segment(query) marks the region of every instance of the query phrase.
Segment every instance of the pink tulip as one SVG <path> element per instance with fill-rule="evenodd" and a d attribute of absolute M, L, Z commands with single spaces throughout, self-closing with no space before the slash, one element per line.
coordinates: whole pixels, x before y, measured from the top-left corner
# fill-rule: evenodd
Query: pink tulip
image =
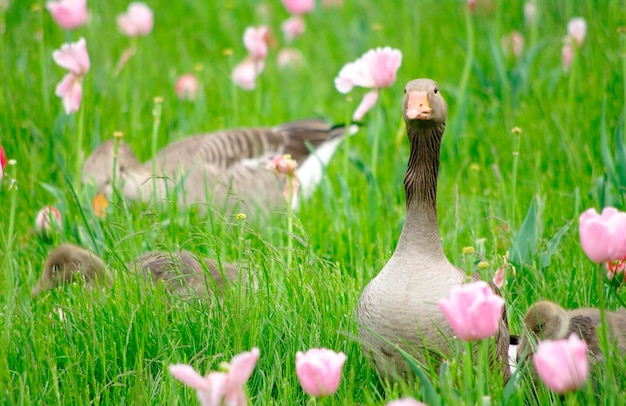
<path fill-rule="evenodd" d="M 279 155 L 270 160 L 268 167 L 271 170 L 275 171 L 276 174 L 283 174 L 291 176 L 295 176 L 295 171 L 298 165 L 296 161 L 292 159 L 289 155 Z"/>
<path fill-rule="evenodd" d="M 505 279 L 505 275 L 506 265 L 502 265 L 495 273 L 492 282 L 496 287 L 501 288 L 503 287 Z"/>
<path fill-rule="evenodd" d="M 279 52 L 277 58 L 277 64 L 280 69 L 285 69 L 290 67 L 297 68 L 303 64 L 303 58 L 302 54 L 298 49 L 292 48 L 282 48 Z"/>
<path fill-rule="evenodd" d="M 347 358 L 343 352 L 337 353 L 331 350 L 322 348 L 323 349 L 311 349 L 304 353 L 298 351 L 296 354 L 296 372 L 301 385 L 305 392 L 313 396 L 318 397 L 332 395 L 337 391 L 340 381 L 343 366 Z"/>
<path fill-rule="evenodd" d="M 178 380 L 197 391 L 197 395 L 201 405 L 206 406 L 219 406 L 223 405 L 236 406 L 247 406 L 247 399 L 243 385 L 247 382 L 255 367 L 259 357 L 260 351 L 255 347 L 250 352 L 246 352 L 236 355 L 231 361 L 228 368 L 228 372 L 212 372 L 205 377 L 197 373 L 191 366 L 184 364 L 173 364 L 168 367 L 171 374 Z"/>
<path fill-rule="evenodd" d="M 567 26 L 568 36 L 575 40 L 579 47 L 582 45 L 586 36 L 587 28 L 586 22 L 583 18 L 577 17 L 579 18 L 574 18 L 569 21 Z"/>
<path fill-rule="evenodd" d="M 81 37 L 76 43 L 67 43 L 62 45 L 60 49 L 53 52 L 53 60 L 60 66 L 68 70 L 76 76 L 84 76 L 90 70 L 90 62 L 85 39 Z"/>
<path fill-rule="evenodd" d="M 427 406 L 427 405 L 412 398 L 401 398 L 403 399 L 398 399 L 387 403 L 386 406 Z"/>
<path fill-rule="evenodd" d="M 335 79 L 335 86 L 340 93 L 348 93 L 356 86 L 378 89 L 391 86 L 396 81 L 396 74 L 401 64 L 402 58 L 402 53 L 398 50 L 388 47 L 383 48 L 378 48 L 369 51 L 355 61 L 347 64 L 341 69 L 338 75 Z M 378 92 L 366 94 L 363 100 L 353 115 L 353 120 L 360 120 L 365 114 L 375 103 L 379 93 Z"/>
<path fill-rule="evenodd" d="M 56 230 L 61 229 L 61 214 L 58 209 L 52 206 L 46 206 L 37 213 L 35 221 L 35 231 L 37 235 L 44 239 L 49 239 L 52 233 Z"/>
<path fill-rule="evenodd" d="M 262 26 L 258 27 L 248 27 L 244 32 L 243 42 L 248 52 L 249 56 L 255 59 L 264 59 L 267 55 L 268 50 L 269 28 L 266 26 Z"/>
<path fill-rule="evenodd" d="M 583 341 L 574 334 L 567 339 L 557 340 L 553 341 L 549 340 L 543 341 L 538 344 L 537 350 L 533 356 L 533 363 L 539 375 L 545 384 L 552 390 L 558 393 L 563 393 L 574 390 L 580 387 L 585 383 L 588 373 L 587 347 L 585 342 Z"/>
<path fill-rule="evenodd" d="M 199 90 L 199 83 L 195 75 L 191 73 L 187 73 L 180 76 L 177 80 L 175 87 L 175 91 L 179 99 L 184 100 L 195 100 L 197 94 Z"/>
<path fill-rule="evenodd" d="M 580 215 L 579 220 L 579 231 L 582 247 L 587 256 L 593 261 L 599 263 L 610 261 L 616 261 L 620 260 L 626 256 L 626 213 L 620 212 L 616 209 L 611 207 L 603 208 L 601 216 L 592 208 L 587 210 Z"/>
<path fill-rule="evenodd" d="M 302 35 L 305 30 L 305 22 L 301 15 L 296 15 L 291 17 L 285 21 L 281 24 L 281 28 L 284 34 L 287 41 L 289 42 L 293 40 Z"/>
<path fill-rule="evenodd" d="M 315 0 L 282 0 L 283 4 L 288 12 L 293 15 L 299 15 L 311 12 L 315 9 Z"/>
<path fill-rule="evenodd" d="M 574 50 L 572 46 L 569 42 L 565 42 L 563 46 L 561 51 L 562 61 L 563 71 L 568 72 L 572 63 L 574 55 Z"/>
<path fill-rule="evenodd" d="M 482 281 L 456 286 L 452 288 L 450 299 L 440 299 L 438 305 L 441 311 L 445 314 L 456 336 L 460 339 L 467 341 L 471 341 L 484 339 L 494 335 L 499 327 L 504 305 L 504 299 L 493 292 L 486 283 Z"/>
<path fill-rule="evenodd" d="M 150 34 L 153 28 L 154 19 L 153 12 L 145 3 L 137 2 L 133 2 L 129 4 L 126 13 L 120 14 L 117 17 L 117 24 L 121 32 L 125 35 L 131 37 L 144 36 Z"/>
<path fill-rule="evenodd" d="M 467 0 L 468 5 L 470 10 L 471 11 L 473 12 L 475 8 L 477 0 Z"/>
<path fill-rule="evenodd" d="M 71 114 L 78 111 L 80 107 L 82 96 L 82 77 L 74 75 L 73 73 L 68 73 L 57 86 L 55 90 L 55 95 L 61 98 L 66 114 Z"/>
<path fill-rule="evenodd" d="M 235 67 L 231 76 L 232 80 L 239 86 L 245 90 L 253 90 L 256 86 L 256 78 L 263 70 L 265 65 L 264 60 L 255 60 L 252 58 L 248 57 L 241 63 L 236 66 Z"/>
<path fill-rule="evenodd" d="M 517 31 L 513 31 L 510 35 L 504 36 L 501 41 L 502 48 L 505 55 L 509 55 L 511 53 L 517 58 L 519 58 L 523 51 L 524 42 L 524 38 L 521 33 Z"/>
<path fill-rule="evenodd" d="M 8 160 L 4 149 L 0 144 L 0 169 L 4 170 L 8 162 Z"/>
<path fill-rule="evenodd" d="M 62 0 L 58 1 L 50 1 L 46 2 L 46 7 L 57 24 L 65 29 L 75 29 L 85 24 L 87 17 L 87 0 Z"/>

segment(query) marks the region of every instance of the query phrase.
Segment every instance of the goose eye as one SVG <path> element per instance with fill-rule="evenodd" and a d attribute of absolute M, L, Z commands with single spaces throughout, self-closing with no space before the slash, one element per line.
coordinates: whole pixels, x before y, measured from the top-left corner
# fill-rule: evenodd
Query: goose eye
<path fill-rule="evenodd" d="M 438 86 L 435 86 L 433 92 L 434 90 L 434 94 L 437 94 L 439 89 L 438 90 Z"/>
<path fill-rule="evenodd" d="M 406 87 L 404 90 L 404 94 L 406 94 Z"/>

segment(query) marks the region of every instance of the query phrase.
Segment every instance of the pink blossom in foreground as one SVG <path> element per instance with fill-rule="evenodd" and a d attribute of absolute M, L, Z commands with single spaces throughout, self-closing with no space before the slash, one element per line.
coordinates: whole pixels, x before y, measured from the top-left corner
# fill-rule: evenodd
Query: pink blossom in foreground
<path fill-rule="evenodd" d="M 268 50 L 269 28 L 266 26 L 262 26 L 258 27 L 248 27 L 244 32 L 243 42 L 248 52 L 248 55 L 254 59 L 263 59 L 267 56 Z"/>
<path fill-rule="evenodd" d="M 139 2 L 133 2 L 129 4 L 126 12 L 117 16 L 116 22 L 121 32 L 125 35 L 131 37 L 144 36 L 150 34 L 153 28 L 154 19 L 153 12 L 145 3 Z"/>
<path fill-rule="evenodd" d="M 292 41 L 298 37 L 302 35 L 305 30 L 305 24 L 304 20 L 301 15 L 295 15 L 286 20 L 281 24 L 281 28 L 288 42 Z"/>
<path fill-rule="evenodd" d="M 315 0 L 282 0 L 283 4 L 288 12 L 293 15 L 299 15 L 311 12 L 315 9 Z"/>
<path fill-rule="evenodd" d="M 87 10 L 87 0 L 62 0 L 58 1 L 50 1 L 46 2 L 46 7 L 50 13 L 55 22 L 64 29 L 75 29 L 85 24 L 88 15 Z"/>
<path fill-rule="evenodd" d="M 618 211 L 616 208 L 608 207 L 603 209 L 601 214 L 598 214 L 596 210 L 591 208 L 582 213 L 579 218 L 579 233 L 582 247 L 587 256 L 593 261 L 599 263 L 610 261 L 616 261 L 620 260 L 626 256 L 626 213 Z"/>
<path fill-rule="evenodd" d="M 256 86 L 256 78 L 263 70 L 265 65 L 264 60 L 255 60 L 252 58 L 247 58 L 242 62 L 235 66 L 231 75 L 231 79 L 239 86 L 245 90 L 253 90 Z"/>
<path fill-rule="evenodd" d="M 201 405 L 206 406 L 219 406 L 223 405 L 236 406 L 247 406 L 247 399 L 244 387 L 255 367 L 259 357 L 260 351 L 255 347 L 249 352 L 244 352 L 233 357 L 228 367 L 228 372 L 211 372 L 205 377 L 197 373 L 191 366 L 184 364 L 173 364 L 168 367 L 171 374 L 178 380 L 197 391 L 197 395 Z"/>
<path fill-rule="evenodd" d="M 552 390 L 558 393 L 563 393 L 575 390 L 583 385 L 587 379 L 588 371 L 587 348 L 586 343 L 573 333 L 568 339 L 543 341 L 538 344 L 537 350 L 533 356 L 533 363 L 539 375 L 545 384 Z"/>
<path fill-rule="evenodd" d="M 52 206 L 46 206 L 37 213 L 35 220 L 35 231 L 38 236 L 45 239 L 49 239 L 52 233 L 60 228 L 62 219 L 59 210 Z"/>
<path fill-rule="evenodd" d="M 343 352 L 337 353 L 331 350 L 322 348 L 323 349 L 310 349 L 306 353 L 296 352 L 296 372 L 300 383 L 305 392 L 313 396 L 318 397 L 332 395 L 337 391 L 340 381 L 343 366 L 347 358 Z"/>
<path fill-rule="evenodd" d="M 456 336 L 461 340 L 470 341 L 480 340 L 493 336 L 498 330 L 504 306 L 504 299 L 496 294 L 489 288 L 488 284 L 482 281 L 452 287 L 451 295 L 449 299 L 440 299 L 438 303 L 439 308 L 447 318 Z"/>
<path fill-rule="evenodd" d="M 184 100 L 195 100 L 196 97 L 199 90 L 199 84 L 198 80 L 194 74 L 190 73 L 187 73 L 180 76 L 177 80 L 175 87 L 175 91 L 179 99 Z"/>
<path fill-rule="evenodd" d="M 66 114 L 70 114 L 79 110 L 82 97 L 82 83 L 84 75 L 90 70 L 90 61 L 86 46 L 86 42 L 84 38 L 80 38 L 78 42 L 62 45 L 60 50 L 54 51 L 53 58 L 56 63 L 69 71 L 55 88 L 55 94 L 63 99 L 62 100 Z"/>
<path fill-rule="evenodd" d="M 418 401 L 412 398 L 401 398 L 403 399 L 399 399 L 391 401 L 386 404 L 386 406 L 427 406 L 426 404 Z"/>
<path fill-rule="evenodd" d="M 277 64 L 280 69 L 293 68 L 299 67 L 304 63 L 304 59 L 301 52 L 298 49 L 286 47 L 280 50 L 277 57 Z"/>
<path fill-rule="evenodd" d="M 378 89 L 391 86 L 395 82 L 397 73 L 402 61 L 402 53 L 398 50 L 387 47 L 383 48 L 377 48 L 369 51 L 355 61 L 344 65 L 337 76 L 334 81 L 336 89 L 343 94 L 350 92 L 356 86 L 376 89 L 366 96 L 353 115 L 353 120 L 360 120 L 364 115 L 375 103 L 378 97 Z"/>
<path fill-rule="evenodd" d="M 579 48 L 583 43 L 586 36 L 587 31 L 587 27 L 586 22 L 583 18 L 578 17 L 570 20 L 567 26 L 568 36 L 574 40 L 578 44 Z"/>

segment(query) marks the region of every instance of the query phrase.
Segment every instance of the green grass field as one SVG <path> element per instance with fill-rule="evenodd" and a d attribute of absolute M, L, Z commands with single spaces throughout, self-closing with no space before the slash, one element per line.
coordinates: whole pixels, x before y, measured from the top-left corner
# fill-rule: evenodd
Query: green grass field
<path fill-rule="evenodd" d="M 279 26 L 288 16 L 280 1 L 224 0 L 146 1 L 156 14 L 153 33 L 136 41 L 137 51 L 116 77 L 114 70 L 120 56 L 133 42 L 118 32 L 114 18 L 127 8 L 127 0 L 89 1 L 89 24 L 70 32 L 58 28 L 40 0 L 10 1 L 0 12 L 0 143 L 17 165 L 6 167 L 0 191 L 0 404 L 195 404 L 195 392 L 169 376 L 168 364 L 186 362 L 205 373 L 238 353 L 258 346 L 262 356 L 246 388 L 252 404 L 292 405 L 312 403 L 299 386 L 294 365 L 296 351 L 323 346 L 347 354 L 340 390 L 323 404 L 382 404 L 405 395 L 435 405 L 425 383 L 380 384 L 356 341 L 355 307 L 363 286 L 383 267 L 395 247 L 405 215 L 403 181 L 409 149 L 400 109 L 406 81 L 424 76 L 437 80 L 450 109 L 443 143 L 438 193 L 439 221 L 444 250 L 453 263 L 465 267 L 463 247 L 472 246 L 490 265 L 479 272 L 490 279 L 510 249 L 516 272 L 509 268 L 504 294 L 512 333 L 521 333 L 521 318 L 531 302 L 544 297 L 567 307 L 598 306 L 600 289 L 608 310 L 619 307 L 620 292 L 609 286 L 597 288 L 596 267 L 580 249 L 577 217 L 585 208 L 612 205 L 625 210 L 626 162 L 619 129 L 626 91 L 626 35 L 617 30 L 626 25 L 626 2 L 618 0 L 538 1 L 539 19 L 535 25 L 524 24 L 523 1 L 480 0 L 471 16 L 462 0 L 346 1 L 343 7 L 316 10 L 306 17 L 307 31 L 291 45 L 302 52 L 305 62 L 299 69 L 279 70 L 275 58 L 283 41 Z M 204 218 L 195 210 L 114 205 L 105 219 L 96 218 L 90 210 L 89 191 L 79 186 L 77 166 L 96 146 L 119 130 L 143 161 L 151 158 L 154 97 L 164 99 L 157 147 L 189 135 L 224 128 L 271 125 L 319 115 L 339 124 L 348 120 L 365 90 L 356 88 L 347 98 L 335 89 L 333 80 L 343 65 L 378 45 L 401 49 L 404 58 L 395 85 L 383 90 L 377 104 L 365 117 L 365 127 L 341 146 L 315 196 L 300 205 L 293 235 L 288 235 L 286 212 L 261 221 L 212 215 Z M 239 263 L 250 278 L 258 278 L 257 291 L 238 285 L 227 289 L 222 302 L 169 305 L 165 292 L 144 295 L 134 286 L 118 280 L 110 291 L 87 293 L 79 284 L 58 289 L 34 299 L 30 295 L 48 251 L 61 242 L 72 242 L 93 249 L 115 269 L 148 249 L 187 249 L 198 255 Z M 541 385 L 536 392 L 524 376 L 506 389 L 484 362 L 476 367 L 470 380 L 452 359 L 447 376 L 425 371 L 443 404 L 477 404 L 479 392 L 491 396 L 491 404 L 621 404 L 625 395 L 626 363 L 621 353 L 599 377 L 599 400 L 590 385 L 562 400 Z M 52 61 L 52 52 L 82 36 L 86 39 L 92 66 L 85 78 L 81 111 L 68 117 L 53 89 L 66 72 Z M 231 68 L 246 56 L 241 37 L 246 26 L 269 24 L 277 39 L 254 91 L 244 92 L 230 81 Z M 561 66 L 561 46 L 570 17 L 585 17 L 589 32 L 568 73 Z M 63 229 L 46 243 L 31 233 L 36 212 L 45 205 L 55 205 L 63 214 Z M 195 71 L 202 82 L 201 96 L 194 102 L 179 101 L 173 90 L 177 76 Z M 500 38 L 516 30 L 526 37 L 521 58 L 502 53 Z M 379 137 L 376 169 L 372 164 L 372 144 Z M 468 44 L 467 17 L 473 25 L 473 45 Z M 287 263 L 289 239 L 293 243 L 292 262 Z M 83 150 L 77 140 L 82 118 Z M 64 321 L 53 311 L 63 309 Z"/>

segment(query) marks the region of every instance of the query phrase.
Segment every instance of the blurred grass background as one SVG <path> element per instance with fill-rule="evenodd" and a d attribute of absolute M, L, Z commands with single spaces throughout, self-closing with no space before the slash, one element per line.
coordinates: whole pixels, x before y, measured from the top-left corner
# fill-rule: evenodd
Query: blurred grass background
<path fill-rule="evenodd" d="M 187 404 L 196 396 L 167 374 L 168 363 L 191 362 L 199 371 L 209 371 L 239 352 L 259 345 L 262 356 L 248 386 L 253 404 L 306 404 L 307 398 L 296 382 L 294 363 L 296 350 L 325 346 L 349 355 L 339 392 L 327 402 L 334 404 L 381 404 L 402 394 L 420 397 L 419 385 L 380 386 L 356 343 L 354 309 L 362 288 L 382 267 L 394 249 L 404 218 L 403 178 L 409 153 L 400 111 L 404 83 L 413 78 L 430 77 L 438 81 L 449 106 L 448 126 L 443 143 L 438 194 L 439 221 L 444 248 L 451 261 L 462 267 L 461 247 L 474 246 L 491 266 L 483 274 L 489 279 L 513 242 L 534 240 L 509 277 L 505 293 L 512 331 L 519 334 L 521 318 L 530 303 L 544 297 L 568 307 L 598 304 L 593 265 L 579 247 L 576 218 L 585 208 L 608 203 L 597 194 L 598 179 L 608 172 L 600 138 L 605 104 L 606 147 L 613 151 L 624 103 L 624 51 L 618 28 L 625 25 L 625 1 L 537 1 L 538 21 L 534 27 L 524 22 L 522 1 L 479 0 L 471 17 L 475 30 L 474 53 L 467 88 L 460 84 L 467 52 L 466 1 L 346 1 L 342 7 L 318 8 L 306 17 L 307 31 L 291 45 L 304 55 L 303 67 L 280 71 L 275 58 L 284 41 L 279 26 L 289 16 L 279 1 L 148 1 L 156 16 L 153 33 L 136 41 L 137 51 L 117 77 L 114 72 L 119 57 L 133 42 L 118 32 L 114 17 L 127 9 L 127 1 L 89 2 L 89 24 L 69 33 L 57 27 L 41 1 L 10 1 L 0 15 L 5 27 L 0 36 L 0 143 L 16 164 L 18 190 L 8 188 L 8 167 L 0 191 L 3 265 L 1 306 L 0 395 L 6 404 Z M 51 60 L 54 49 L 85 36 L 92 65 L 82 87 L 85 128 L 84 156 L 118 130 L 143 160 L 150 159 L 153 98 L 163 97 L 163 114 L 158 139 L 159 147 L 188 135 L 223 128 L 269 125 L 319 115 L 339 124 L 349 118 L 364 92 L 358 88 L 347 97 L 337 92 L 332 82 L 342 66 L 375 46 L 389 46 L 402 50 L 403 60 L 395 86 L 383 90 L 377 105 L 366 117 L 366 126 L 341 147 L 317 193 L 297 213 L 295 266 L 286 266 L 286 215 L 276 215 L 268 222 L 245 221 L 214 215 L 208 219 L 174 206 L 163 212 L 147 207 L 117 208 L 104 220 L 80 213 L 88 198 L 74 199 L 77 115 L 67 116 L 53 90 L 65 72 Z M 111 292 L 90 296 L 76 285 L 34 300 L 29 296 L 48 251 L 61 240 L 89 246 L 118 268 L 146 249 L 188 249 L 197 254 L 237 261 L 260 281 L 258 292 L 235 287 L 227 291 L 222 303 L 168 306 L 163 292 L 145 297 L 119 281 Z M 247 25 L 270 25 L 276 38 L 256 90 L 248 93 L 236 87 L 229 78 L 232 67 L 246 57 L 241 37 Z M 585 17 L 589 32 L 568 73 L 561 67 L 561 49 L 570 17 Z M 31 231 L 36 211 L 47 204 L 61 208 L 64 218 L 63 229 L 51 244 L 39 240 Z M 178 75 L 195 71 L 203 86 L 195 102 L 179 101 L 173 90 Z M 526 38 L 521 58 L 503 54 L 500 39 L 515 30 Z M 381 138 L 376 178 L 372 176 L 370 150 L 375 133 Z M 608 202 L 623 208 L 623 191 L 605 179 L 612 196 Z M 540 213 L 529 218 L 528 232 L 517 233 L 534 198 Z M 15 233 L 8 234 L 11 195 L 16 194 Z M 622 387 L 604 392 L 603 405 L 623 398 Z M 516 126 L 521 128 L 517 175 L 513 177 Z M 530 388 L 520 385 L 508 403 L 520 405 Z M 544 391 L 530 402 L 560 402 Z M 64 309 L 66 321 L 54 316 L 52 308 Z M 609 307 L 618 307 L 617 299 L 607 291 Z M 505 395 L 493 384 L 493 402 Z M 561 229 L 562 237 L 551 246 L 548 241 Z M 614 374 L 623 376 L 625 368 L 619 364 Z M 490 374 L 485 366 L 476 373 Z"/>

